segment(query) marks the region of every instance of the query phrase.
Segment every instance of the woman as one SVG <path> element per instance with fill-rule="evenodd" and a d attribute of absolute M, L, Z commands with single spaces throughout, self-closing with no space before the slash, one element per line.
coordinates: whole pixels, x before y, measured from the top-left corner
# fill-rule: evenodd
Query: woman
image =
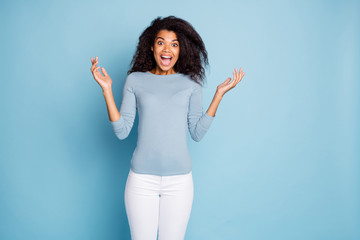
<path fill-rule="evenodd" d="M 92 64 L 91 70 L 95 79 L 102 88 L 107 106 L 110 122 L 117 137 L 122 140 L 128 136 L 132 128 L 137 109 L 139 115 L 138 140 L 131 161 L 131 165 L 125 188 L 125 206 L 130 228 L 132 239 L 137 240 L 149 239 L 170 240 L 184 239 L 193 201 L 193 183 L 191 161 L 187 146 L 187 127 L 193 140 L 200 141 L 212 123 L 218 106 L 225 93 L 236 86 L 241 80 L 245 73 L 236 69 L 233 73 L 233 81 L 229 78 L 217 87 L 214 97 L 207 111 L 203 114 L 202 103 L 202 83 L 205 76 L 204 68 L 208 63 L 207 52 L 200 36 L 188 22 L 174 16 L 170 16 L 162 19 L 159 17 L 153 20 L 150 26 L 142 33 L 125 82 L 120 112 L 117 108 L 112 93 L 112 80 L 103 67 L 99 72 L 98 58 L 91 58 Z"/>

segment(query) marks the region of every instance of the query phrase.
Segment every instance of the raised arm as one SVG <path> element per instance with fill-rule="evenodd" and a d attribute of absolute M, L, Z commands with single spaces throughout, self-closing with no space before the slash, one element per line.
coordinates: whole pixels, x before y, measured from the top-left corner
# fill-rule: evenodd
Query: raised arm
<path fill-rule="evenodd" d="M 210 105 L 207 111 L 207 113 L 211 116 L 215 117 L 216 112 L 219 104 L 223 97 L 225 93 L 236 86 L 241 80 L 245 74 L 245 71 L 243 74 L 242 69 L 241 67 L 240 69 L 240 73 L 235 67 L 235 71 L 233 73 L 233 81 L 230 83 L 229 83 L 231 79 L 230 77 L 223 82 L 222 84 L 218 85 L 216 92 Z"/>
<path fill-rule="evenodd" d="M 202 139 L 209 128 L 215 116 L 219 104 L 223 97 L 226 92 L 235 87 L 237 83 L 239 83 L 245 74 L 246 73 L 242 73 L 242 68 L 240 68 L 240 72 L 235 68 L 233 75 L 234 77 L 231 83 L 231 78 L 225 79 L 227 80 L 218 86 L 216 92 L 210 105 L 208 109 L 205 114 L 203 113 L 202 102 L 202 87 L 199 85 L 196 86 L 190 98 L 189 110 L 188 115 L 188 125 L 190 133 L 192 139 L 198 142 Z"/>
<path fill-rule="evenodd" d="M 213 120 L 214 116 L 211 116 L 207 113 L 203 113 L 202 100 L 202 87 L 198 84 L 197 83 L 190 97 L 188 115 L 188 128 L 191 136 L 193 140 L 199 142 L 203 137 L 209 128 Z"/>
<path fill-rule="evenodd" d="M 121 103 L 120 111 L 118 111 L 113 95 L 112 88 L 112 81 L 110 77 L 104 68 L 101 68 L 102 72 L 98 70 L 101 67 L 97 67 L 98 61 L 98 56 L 94 60 L 91 56 L 92 65 L 90 69 L 95 79 L 102 88 L 108 112 L 109 119 L 114 131 L 116 136 L 121 140 L 126 138 L 129 134 L 133 125 L 134 119 L 135 119 L 136 109 L 135 97 L 129 84 L 127 79 L 124 87 L 122 105 Z M 103 73 L 104 75 L 100 74 Z"/>
<path fill-rule="evenodd" d="M 92 73 L 94 78 L 100 86 L 102 88 L 106 103 L 109 117 L 110 121 L 116 121 L 120 116 L 119 110 L 118 112 L 113 96 L 112 91 L 112 80 L 105 70 L 105 68 L 101 68 L 101 71 L 99 71 L 100 67 L 97 67 L 98 61 L 98 57 L 96 56 L 94 60 L 91 56 L 91 59 L 92 65 L 90 69 Z M 101 74 L 103 73 L 104 75 Z"/>
<path fill-rule="evenodd" d="M 129 75 L 126 80 L 125 83 L 123 90 L 122 102 L 120 108 L 120 118 L 114 121 L 110 121 L 111 124 L 114 132 L 117 137 L 121 140 L 125 139 L 129 134 L 133 126 L 136 114 L 136 99 L 131 79 L 131 75 Z"/>

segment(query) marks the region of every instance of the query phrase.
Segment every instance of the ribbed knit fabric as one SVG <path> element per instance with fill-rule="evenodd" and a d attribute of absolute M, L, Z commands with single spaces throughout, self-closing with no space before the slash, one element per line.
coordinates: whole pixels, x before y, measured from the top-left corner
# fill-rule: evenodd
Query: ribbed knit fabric
<path fill-rule="evenodd" d="M 121 117 L 115 122 L 110 122 L 116 136 L 121 140 L 125 139 L 129 134 L 132 129 L 137 110 L 139 117 L 139 121 L 137 145 L 133 153 L 131 161 L 131 170 L 137 173 L 150 174 L 164 176 L 190 173 L 192 167 L 191 158 L 188 150 L 187 141 L 187 129 L 189 130 L 191 138 L 197 142 L 201 140 L 209 128 L 214 118 L 206 113 L 203 113 L 202 100 L 202 87 L 197 83 L 191 80 L 189 76 L 179 73 L 167 75 L 156 75 L 149 72 L 134 72 L 129 74 L 124 85 L 122 101 L 120 109 L 120 113 Z"/>

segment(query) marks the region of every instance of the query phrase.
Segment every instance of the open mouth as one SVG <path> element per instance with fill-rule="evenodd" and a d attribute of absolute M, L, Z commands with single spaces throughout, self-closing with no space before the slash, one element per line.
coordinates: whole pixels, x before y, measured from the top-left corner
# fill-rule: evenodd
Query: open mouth
<path fill-rule="evenodd" d="M 167 65 L 171 65 L 170 64 L 172 57 L 164 55 L 159 56 L 161 57 L 161 61 L 162 65 L 169 66 Z"/>

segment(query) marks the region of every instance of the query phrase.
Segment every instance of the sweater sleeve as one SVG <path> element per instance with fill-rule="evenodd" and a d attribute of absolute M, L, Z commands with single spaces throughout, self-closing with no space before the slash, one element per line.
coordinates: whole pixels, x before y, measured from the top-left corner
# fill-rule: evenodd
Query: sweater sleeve
<path fill-rule="evenodd" d="M 196 85 L 190 97 L 188 115 L 188 125 L 189 131 L 191 136 L 194 141 L 199 142 L 203 137 L 209 128 L 214 118 L 206 113 L 207 112 L 203 113 L 202 100 L 202 86 L 196 83 Z"/>
<path fill-rule="evenodd" d="M 120 118 L 116 121 L 112 122 L 110 121 L 111 124 L 114 132 L 117 137 L 121 140 L 125 139 L 129 134 L 132 128 L 135 119 L 136 113 L 136 99 L 133 86 L 131 79 L 129 74 L 126 80 L 124 85 L 121 105 L 120 110 Z"/>

